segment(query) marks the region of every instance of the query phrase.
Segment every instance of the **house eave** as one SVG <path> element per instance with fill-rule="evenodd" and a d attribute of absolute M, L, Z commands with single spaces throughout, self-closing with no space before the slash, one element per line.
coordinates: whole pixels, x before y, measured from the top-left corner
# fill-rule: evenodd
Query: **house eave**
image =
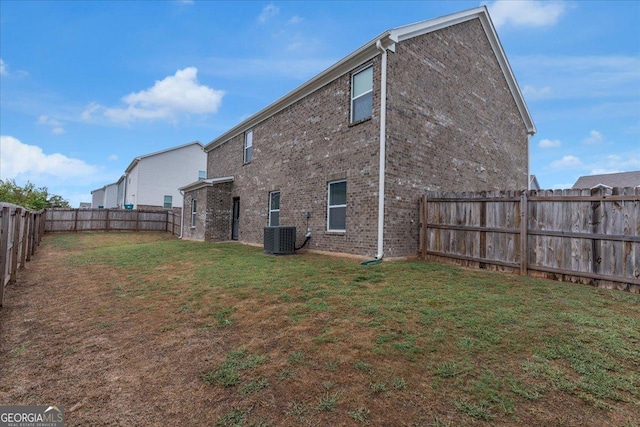
<path fill-rule="evenodd" d="M 395 41 L 391 36 L 391 31 L 386 31 L 332 66 L 328 68 L 308 81 L 250 117 L 216 138 L 204 147 L 204 151 L 208 152 L 235 137 L 243 133 L 259 123 L 272 116 L 331 82 L 356 68 L 362 64 L 381 54 L 376 45 L 380 41 L 384 47 L 395 52 Z"/>
<path fill-rule="evenodd" d="M 368 61 L 381 54 L 377 44 L 395 53 L 395 44 L 402 41 L 474 19 L 479 19 L 490 43 L 524 123 L 528 134 L 532 135 L 536 133 L 536 128 L 501 44 L 494 26 L 491 20 L 486 5 L 476 8 L 408 25 L 385 31 L 349 55 L 300 86 L 227 131 L 204 146 L 204 151 L 208 152 L 250 129 L 254 126 L 310 94 Z"/>
<path fill-rule="evenodd" d="M 196 181 L 185 186 L 179 188 L 178 190 L 181 192 L 185 192 L 194 191 L 203 188 L 213 186 L 217 184 L 229 182 L 234 182 L 234 177 L 232 176 L 225 177 L 213 178 Z"/>

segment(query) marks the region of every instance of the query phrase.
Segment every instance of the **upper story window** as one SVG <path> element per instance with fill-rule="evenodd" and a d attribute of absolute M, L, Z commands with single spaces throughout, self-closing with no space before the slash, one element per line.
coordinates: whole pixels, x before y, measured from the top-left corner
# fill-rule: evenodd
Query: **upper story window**
<path fill-rule="evenodd" d="M 372 113 L 373 99 L 373 66 L 370 66 L 352 75 L 351 115 L 351 124 L 365 119 L 371 117 Z"/>
<path fill-rule="evenodd" d="M 206 179 L 206 171 L 200 170 L 198 172 L 198 180 L 202 180 Z"/>
<path fill-rule="evenodd" d="M 196 225 L 197 207 L 197 203 L 196 199 L 192 199 L 191 206 L 191 212 L 190 225 L 191 227 L 195 227 Z"/>
<path fill-rule="evenodd" d="M 328 201 L 327 224 L 327 231 L 335 231 L 344 232 L 346 229 L 346 220 L 347 182 L 345 180 L 341 181 L 330 182 L 328 185 Z"/>
<path fill-rule="evenodd" d="M 253 134 L 253 130 L 248 130 L 250 131 L 245 132 L 244 145 L 244 163 L 248 163 L 251 162 L 252 158 Z"/>
<path fill-rule="evenodd" d="M 274 191 L 269 194 L 269 226 L 279 226 L 280 202 L 280 191 Z"/>
<path fill-rule="evenodd" d="M 172 209 L 172 196 L 170 195 L 165 195 L 164 198 L 164 208 L 167 209 Z"/>

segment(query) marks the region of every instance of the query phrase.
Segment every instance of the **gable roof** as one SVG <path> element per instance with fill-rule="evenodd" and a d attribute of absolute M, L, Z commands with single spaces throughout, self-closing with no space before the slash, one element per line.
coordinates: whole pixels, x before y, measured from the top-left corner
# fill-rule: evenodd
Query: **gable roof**
<path fill-rule="evenodd" d="M 622 188 L 627 187 L 636 187 L 640 186 L 640 171 L 633 171 L 631 172 L 627 172 L 606 174 L 583 176 L 579 177 L 575 184 L 572 187 L 573 189 L 592 188 L 600 186 L 601 187 L 607 187 L 611 188 L 620 187 Z"/>
<path fill-rule="evenodd" d="M 379 46 L 394 52 L 396 43 L 474 19 L 479 19 L 496 57 L 521 116 L 529 134 L 536 134 L 536 128 L 514 76 L 488 12 L 485 5 L 480 7 L 408 25 L 385 31 L 349 55 L 303 84 L 216 138 L 204 147 L 205 152 L 209 151 L 252 127 L 324 86 L 334 80 L 380 54 Z"/>
<path fill-rule="evenodd" d="M 198 145 L 202 150 L 203 148 L 202 143 L 198 141 L 194 141 L 189 143 L 167 149 L 155 152 L 140 156 L 134 158 L 128 167 L 126 168 L 125 173 L 130 173 L 140 160 L 162 154 L 172 151 L 177 150 L 193 145 Z"/>

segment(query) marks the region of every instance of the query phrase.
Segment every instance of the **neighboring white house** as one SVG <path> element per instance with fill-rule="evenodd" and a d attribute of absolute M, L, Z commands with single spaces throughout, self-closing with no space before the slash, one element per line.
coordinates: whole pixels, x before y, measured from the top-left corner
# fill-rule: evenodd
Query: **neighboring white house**
<path fill-rule="evenodd" d="M 103 187 L 98 189 L 91 191 L 92 199 L 91 206 L 93 209 L 104 208 L 105 187 Z"/>
<path fill-rule="evenodd" d="M 117 208 L 117 183 L 113 183 L 105 186 L 105 195 L 104 208 L 109 209 L 113 208 Z"/>
<path fill-rule="evenodd" d="M 174 207 L 182 207 L 183 198 L 178 189 L 183 186 L 196 180 L 206 178 L 207 155 L 203 150 L 203 146 L 200 142 L 197 141 L 161 151 L 137 157 L 133 160 L 126 170 L 124 176 L 115 184 L 116 194 L 124 195 L 124 206 L 131 205 L 135 209 L 170 209 Z"/>
<path fill-rule="evenodd" d="M 113 183 L 104 186 L 91 192 L 92 198 L 91 208 L 102 208 L 109 209 L 118 207 L 117 198 L 117 192 L 118 190 L 117 183 Z"/>

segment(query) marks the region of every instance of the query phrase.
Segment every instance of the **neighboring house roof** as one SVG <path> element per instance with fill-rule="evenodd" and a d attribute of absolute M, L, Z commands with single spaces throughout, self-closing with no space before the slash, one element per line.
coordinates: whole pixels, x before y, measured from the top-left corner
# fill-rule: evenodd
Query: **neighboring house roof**
<path fill-rule="evenodd" d="M 196 181 L 185 186 L 179 188 L 178 190 L 183 192 L 192 191 L 202 188 L 215 185 L 216 184 L 228 182 L 234 182 L 234 176 L 228 176 L 230 177 L 225 177 L 205 179 Z"/>
<path fill-rule="evenodd" d="M 102 187 L 91 191 L 91 195 L 92 194 L 95 192 L 102 191 L 106 191 L 107 187 L 114 186 L 116 186 L 117 185 L 119 181 L 114 183 L 108 184 Z"/>
<path fill-rule="evenodd" d="M 198 141 L 194 141 L 189 143 L 163 150 L 136 157 L 132 161 L 125 171 L 125 173 L 130 173 L 140 160 L 154 156 L 172 151 L 177 150 L 193 145 L 199 145 L 201 149 L 203 147 L 202 143 Z"/>
<path fill-rule="evenodd" d="M 536 176 L 534 175 L 530 175 L 529 185 L 529 189 L 532 190 L 540 190 L 541 188 L 538 181 Z"/>
<path fill-rule="evenodd" d="M 259 123 L 357 67 L 359 65 L 377 56 L 380 52 L 381 46 L 395 53 L 395 43 L 474 19 L 479 19 L 500 66 L 529 134 L 536 134 L 536 129 L 531 116 L 527 107 L 488 13 L 486 6 L 476 8 L 396 28 L 384 32 L 343 59 L 234 127 L 207 144 L 203 149 L 207 152 L 249 129 Z"/>
<path fill-rule="evenodd" d="M 575 189 L 602 187 L 614 188 L 615 187 L 640 187 L 640 171 L 634 171 L 628 172 L 584 176 L 580 176 L 572 188 Z"/>

